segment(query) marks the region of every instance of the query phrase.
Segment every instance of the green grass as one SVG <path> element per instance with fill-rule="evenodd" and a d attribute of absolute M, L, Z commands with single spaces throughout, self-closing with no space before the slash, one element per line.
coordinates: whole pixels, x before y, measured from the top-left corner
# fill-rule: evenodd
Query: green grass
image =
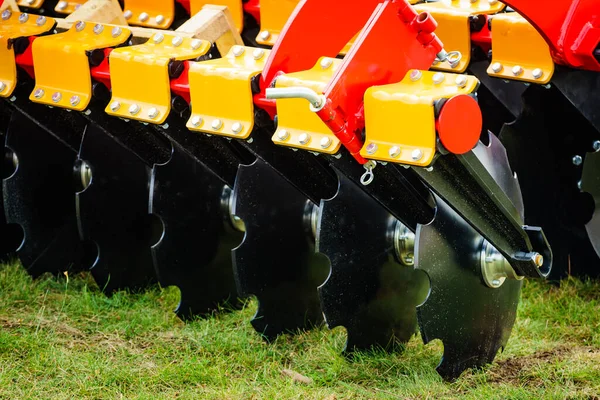
<path fill-rule="evenodd" d="M 505 352 L 498 356 L 495 363 L 482 371 L 468 371 L 454 384 L 443 383 L 434 370 L 443 348 L 438 341 L 424 347 L 419 337 L 414 337 L 402 354 L 390 354 L 380 352 L 359 354 L 351 363 L 340 355 L 345 339 L 344 329 L 318 329 L 295 336 L 284 335 L 271 344 L 264 343 L 251 328 L 249 322 L 257 303 L 250 300 L 241 311 L 225 312 L 184 324 L 171 313 L 178 301 L 178 290 L 156 288 L 141 294 L 118 293 L 109 298 L 101 294 L 88 275 L 66 278 L 44 277 L 34 282 L 15 264 L 0 267 L 0 399 L 92 398 L 96 399 L 139 398 L 218 398 L 247 399 L 280 398 L 315 399 L 396 398 L 518 398 L 595 399 L 600 392 L 600 283 L 566 280 L 559 289 L 540 282 L 526 282 L 516 326 Z M 287 368 L 311 379 L 308 383 L 299 382 L 281 372 Z"/>

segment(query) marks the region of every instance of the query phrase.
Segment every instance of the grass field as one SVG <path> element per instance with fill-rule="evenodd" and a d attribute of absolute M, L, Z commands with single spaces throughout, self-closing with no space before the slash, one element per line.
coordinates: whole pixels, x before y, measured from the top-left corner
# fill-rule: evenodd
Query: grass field
<path fill-rule="evenodd" d="M 210 318 L 184 324 L 171 313 L 178 301 L 178 290 L 156 288 L 141 294 L 118 293 L 110 298 L 103 296 L 88 275 L 66 278 L 45 277 L 33 282 L 21 268 L 14 264 L 0 267 L 0 399 L 92 398 L 96 399 L 141 398 L 217 398 L 248 399 L 295 398 L 299 399 L 412 398 L 517 398 L 596 399 L 600 392 L 600 283 L 566 280 L 559 289 L 536 281 L 526 283 L 516 325 L 509 344 L 493 365 L 482 371 L 468 371 L 454 384 L 443 383 L 434 370 L 443 348 L 439 342 L 424 347 L 419 337 L 414 337 L 402 354 L 387 354 L 380 352 L 359 354 L 352 363 L 339 355 L 345 340 L 344 329 L 318 329 L 295 336 L 285 335 L 272 344 L 265 344 L 252 329 L 249 322 L 257 303 L 250 300 L 241 311 L 219 313 Z"/>

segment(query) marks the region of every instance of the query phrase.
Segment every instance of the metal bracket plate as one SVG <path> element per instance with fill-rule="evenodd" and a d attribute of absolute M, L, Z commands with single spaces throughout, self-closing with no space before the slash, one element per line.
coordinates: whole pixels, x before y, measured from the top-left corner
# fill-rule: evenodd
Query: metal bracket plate
<path fill-rule="evenodd" d="M 170 62 L 176 60 L 180 61 L 195 59 L 207 53 L 212 46 L 209 42 L 165 32 L 154 34 L 146 43 L 139 45 L 119 48 L 112 51 L 109 57 L 112 92 L 112 99 L 105 111 L 110 115 L 156 124 L 163 124 L 171 110 L 171 97 L 169 73 L 168 68 Z"/>
<path fill-rule="evenodd" d="M 256 39 L 257 43 L 262 45 L 273 46 L 277 40 L 281 31 L 286 24 L 289 18 L 300 1 L 298 0 L 260 0 L 260 18 L 261 30 Z"/>
<path fill-rule="evenodd" d="M 27 37 L 39 35 L 47 32 L 53 29 L 56 23 L 54 19 L 46 17 L 31 15 L 24 13 L 12 12 L 8 9 L 3 11 L 0 21 L 0 97 L 7 97 L 11 95 L 15 87 L 17 79 L 17 69 L 13 44 L 15 39 L 22 37 Z"/>
<path fill-rule="evenodd" d="M 39 9 L 42 5 L 44 1 L 45 0 L 17 0 L 17 6 L 22 7 L 30 9 Z"/>
<path fill-rule="evenodd" d="M 242 0 L 190 0 L 190 4 L 191 14 L 193 16 L 199 12 L 206 5 L 210 5 L 225 6 L 228 8 L 238 32 L 242 32 L 244 25 L 244 12 L 243 7 Z"/>
<path fill-rule="evenodd" d="M 233 46 L 227 55 L 222 58 L 201 62 L 191 63 L 188 75 L 189 80 L 192 111 L 191 117 L 187 123 L 187 128 L 191 130 L 241 139 L 246 139 L 251 134 L 254 124 L 254 111 L 253 94 L 251 88 L 251 80 L 263 70 L 265 62 L 268 58 L 270 51 L 251 47 Z"/>
<path fill-rule="evenodd" d="M 494 16 L 492 20 L 492 61 L 487 71 L 490 76 L 501 78 L 541 84 L 545 84 L 550 81 L 554 72 L 554 65 L 549 46 L 537 30 L 526 20 L 517 13 L 506 13 Z"/>
<path fill-rule="evenodd" d="M 64 14 L 67 15 L 72 13 L 77 10 L 80 6 L 84 4 L 88 0 L 68 0 L 70 1 L 60 0 L 56 5 L 54 9 L 54 11 L 60 14 Z"/>
<path fill-rule="evenodd" d="M 360 152 L 361 156 L 370 159 L 419 166 L 428 166 L 433 160 L 436 150 L 436 133 L 434 103 L 437 100 L 474 92 L 480 82 L 473 76 L 425 71 L 411 70 L 401 82 L 394 84 L 370 87 L 365 94 L 365 111 L 366 135 L 365 144 Z"/>
<path fill-rule="evenodd" d="M 92 94 L 92 85 L 89 60 L 87 53 L 92 50 L 114 47 L 127 41 L 131 34 L 128 29 L 110 25 L 95 24 L 78 21 L 67 32 L 38 38 L 34 41 L 32 49 L 36 83 L 35 87 L 30 96 L 30 101 L 48 105 L 80 111 L 84 110 L 90 102 Z"/>
<path fill-rule="evenodd" d="M 153 28 L 166 29 L 173 23 L 175 15 L 175 9 L 174 0 L 125 0 L 123 10 L 128 24 Z"/>
<path fill-rule="evenodd" d="M 272 138 L 275 144 L 334 155 L 339 149 L 341 145 L 340 141 L 325 123 L 321 120 L 317 114 L 310 109 L 309 104 L 305 99 L 276 99 L 278 122 L 278 127 Z M 338 69 L 342 65 L 342 60 L 322 57 L 314 67 L 308 70 L 279 76 L 276 81 L 276 88 L 295 87 L 303 87 L 312 89 L 317 93 L 322 94 Z"/>
<path fill-rule="evenodd" d="M 444 6 L 468 11 L 472 14 L 495 14 L 500 12 L 506 7 L 505 4 L 497 0 L 442 0 L 438 3 L 445 5 Z"/>

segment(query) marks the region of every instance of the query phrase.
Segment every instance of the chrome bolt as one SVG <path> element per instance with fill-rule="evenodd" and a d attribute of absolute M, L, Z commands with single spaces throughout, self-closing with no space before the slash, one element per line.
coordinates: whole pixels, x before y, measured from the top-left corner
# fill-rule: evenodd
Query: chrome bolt
<path fill-rule="evenodd" d="M 597 140 L 593 142 L 592 146 L 595 152 L 596 152 L 600 151 L 600 140 Z"/>
<path fill-rule="evenodd" d="M 257 60 L 261 59 L 264 55 L 264 50 L 260 49 L 255 49 L 253 52 L 253 56 L 255 60 Z"/>
<path fill-rule="evenodd" d="M 164 16 L 160 15 L 157 15 L 155 18 L 155 20 L 156 24 L 160 25 L 164 23 L 165 19 Z"/>
<path fill-rule="evenodd" d="M 499 0 L 488 0 L 489 5 L 495 5 L 498 1 Z"/>
<path fill-rule="evenodd" d="M 0 92 L 4 91 L 6 87 L 6 84 L 4 82 L 0 82 Z"/>
<path fill-rule="evenodd" d="M 542 267 L 544 262 L 544 257 L 539 253 L 534 253 L 532 256 L 532 260 L 538 268 Z"/>
<path fill-rule="evenodd" d="M 543 71 L 539 68 L 537 68 L 532 71 L 532 74 L 535 79 L 540 79 L 543 75 Z"/>
<path fill-rule="evenodd" d="M 113 101 L 110 105 L 110 109 L 112 112 L 116 112 L 120 107 L 121 106 L 120 102 L 116 101 Z"/>
<path fill-rule="evenodd" d="M 86 23 L 82 21 L 78 21 L 75 25 L 75 27 L 76 31 L 80 32 L 85 29 Z"/>
<path fill-rule="evenodd" d="M 192 49 L 195 50 L 196 50 L 201 46 L 202 42 L 200 39 L 192 39 L 190 43 Z"/>
<path fill-rule="evenodd" d="M 289 134 L 287 130 L 281 129 L 283 130 L 279 130 L 277 134 L 278 139 L 283 141 L 288 139 L 290 135 Z"/>
<path fill-rule="evenodd" d="M 468 81 L 468 80 L 467 76 L 463 75 L 459 75 L 458 77 L 457 75 L 455 82 L 458 87 L 463 88 L 467 85 Z"/>
<path fill-rule="evenodd" d="M 388 155 L 389 153 L 389 156 L 394 158 L 399 156 L 401 152 L 401 151 L 400 147 L 396 146 L 392 146 L 389 150 Z"/>
<path fill-rule="evenodd" d="M 572 159 L 572 163 L 577 166 L 580 166 L 582 164 L 583 160 L 581 156 L 579 155 L 574 155 Z"/>
<path fill-rule="evenodd" d="M 27 4 L 29 5 L 33 5 L 35 1 L 36 0 L 27 0 Z"/>
<path fill-rule="evenodd" d="M 176 36 L 172 39 L 171 44 L 175 47 L 177 47 L 181 45 L 183 41 L 183 38 L 178 36 Z"/>
<path fill-rule="evenodd" d="M 124 15 L 125 19 L 130 19 L 133 15 L 132 11 L 130 10 L 126 10 L 123 15 Z"/>
<path fill-rule="evenodd" d="M 59 1 L 57 4 L 56 8 L 60 11 L 64 10 L 67 6 L 68 5 L 66 1 Z"/>
<path fill-rule="evenodd" d="M 2 12 L 1 16 L 2 20 L 8 20 L 12 15 L 12 11 L 10 9 L 6 9 Z"/>
<path fill-rule="evenodd" d="M 213 130 L 216 130 L 220 129 L 223 125 L 222 121 L 219 119 L 215 119 L 214 121 L 213 119 L 211 126 Z"/>
<path fill-rule="evenodd" d="M 271 37 L 271 33 L 270 32 L 265 30 L 260 33 L 260 36 L 261 40 L 265 41 L 269 39 Z"/>
<path fill-rule="evenodd" d="M 242 46 L 234 46 L 233 48 L 233 52 L 234 56 L 238 57 L 245 53 L 245 48 Z"/>
<path fill-rule="evenodd" d="M 152 119 L 156 118 L 159 114 L 159 112 L 157 108 L 153 107 L 148 110 L 148 118 Z"/>
<path fill-rule="evenodd" d="M 307 133 L 303 133 L 299 135 L 298 140 L 300 144 L 306 145 L 310 140 L 310 135 L 307 134 Z"/>
<path fill-rule="evenodd" d="M 54 103 L 58 103 L 62 98 L 62 94 L 60 92 L 57 92 L 53 93 L 51 98 Z"/>
<path fill-rule="evenodd" d="M 93 29 L 93 32 L 96 34 L 101 34 L 103 32 L 104 28 L 104 26 L 100 24 L 96 24 Z"/>
<path fill-rule="evenodd" d="M 42 16 L 38 16 L 38 18 L 36 20 L 36 24 L 39 26 L 43 26 L 46 22 L 46 17 Z"/>
<path fill-rule="evenodd" d="M 322 69 L 326 69 L 330 67 L 332 65 L 333 61 L 329 58 L 324 58 L 320 61 L 320 65 Z"/>
<path fill-rule="evenodd" d="M 433 83 L 436 85 L 438 85 L 442 83 L 445 79 L 445 75 L 442 73 L 438 73 L 440 72 L 433 74 Z"/>
<path fill-rule="evenodd" d="M 142 12 L 139 16 L 139 20 L 142 22 L 146 22 L 149 18 L 149 17 L 148 13 L 144 12 Z"/>
<path fill-rule="evenodd" d="M 410 77 L 411 81 L 418 81 L 422 76 L 422 72 L 419 70 L 412 70 L 410 74 Z"/>
<path fill-rule="evenodd" d="M 153 38 L 154 43 L 158 44 L 162 42 L 164 39 L 164 35 L 161 33 L 157 33 Z"/>
<path fill-rule="evenodd" d="M 493 63 L 491 68 L 494 73 L 500 73 L 503 69 L 503 65 L 501 63 L 497 62 L 495 63 Z"/>
<path fill-rule="evenodd" d="M 190 121 L 192 126 L 197 127 L 201 125 L 203 121 L 203 119 L 199 116 L 193 116 Z"/>
<path fill-rule="evenodd" d="M 26 13 L 21 13 L 19 17 L 19 21 L 20 23 L 24 23 L 29 19 L 29 15 Z"/>
<path fill-rule="evenodd" d="M 121 35 L 122 31 L 123 30 L 119 27 L 114 27 L 111 32 L 112 37 L 116 37 L 115 38 Z"/>
<path fill-rule="evenodd" d="M 523 72 L 523 68 L 520 66 L 517 65 L 512 68 L 512 73 L 514 76 L 518 76 L 522 74 Z"/>
<path fill-rule="evenodd" d="M 423 157 L 423 153 L 422 150 L 418 149 L 412 150 L 411 157 L 413 161 L 417 161 L 421 159 Z"/>
<path fill-rule="evenodd" d="M 331 138 L 327 136 L 324 136 L 320 141 L 320 147 L 324 149 L 325 149 L 331 146 L 332 142 Z"/>
<path fill-rule="evenodd" d="M 140 106 L 134 103 L 135 104 L 131 104 L 128 110 L 131 115 L 136 115 L 140 110 Z"/>
<path fill-rule="evenodd" d="M 38 99 L 39 99 L 43 97 L 45 92 L 44 91 L 43 89 L 36 89 L 34 92 L 34 97 Z"/>
<path fill-rule="evenodd" d="M 70 102 L 71 106 L 75 107 L 76 106 L 80 103 L 80 97 L 76 95 L 74 95 L 70 98 Z"/>
<path fill-rule="evenodd" d="M 378 147 L 375 143 L 369 143 L 366 147 L 366 149 L 365 149 L 367 153 L 372 155 L 373 154 L 377 151 Z"/>
<path fill-rule="evenodd" d="M 241 132 L 243 128 L 243 125 L 241 123 L 237 122 L 236 122 L 232 124 L 232 131 L 237 134 Z"/>

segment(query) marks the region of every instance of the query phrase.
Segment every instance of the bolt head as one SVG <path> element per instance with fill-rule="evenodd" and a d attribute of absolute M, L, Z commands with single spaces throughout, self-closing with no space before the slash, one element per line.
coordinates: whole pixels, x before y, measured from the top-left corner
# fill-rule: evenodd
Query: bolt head
<path fill-rule="evenodd" d="M 307 134 L 307 133 L 303 133 L 299 135 L 298 140 L 300 144 L 306 145 L 310 140 L 310 135 Z"/>
<path fill-rule="evenodd" d="M 377 151 L 378 147 L 377 144 L 371 142 L 367 145 L 365 150 L 366 150 L 367 153 L 372 155 L 373 154 Z"/>
<path fill-rule="evenodd" d="M 324 149 L 325 149 L 331 146 L 332 142 L 331 138 L 327 136 L 324 136 L 320 141 L 320 147 Z"/>
<path fill-rule="evenodd" d="M 36 20 L 36 25 L 41 26 L 43 26 L 46 22 L 46 17 L 42 16 L 38 16 Z"/>
<path fill-rule="evenodd" d="M 110 105 L 110 109 L 112 112 L 116 112 L 120 107 L 121 106 L 120 102 L 116 101 L 112 101 Z"/>
<path fill-rule="evenodd" d="M 81 32 L 86 27 L 86 23 L 82 21 L 78 21 L 75 25 L 75 27 L 76 31 Z"/>
<path fill-rule="evenodd" d="M 600 151 L 600 140 L 597 140 L 593 142 L 592 146 L 594 151 L 596 152 Z"/>
<path fill-rule="evenodd" d="M 19 21 L 20 23 L 24 23 L 29 19 L 29 15 L 26 13 L 21 13 L 19 17 Z"/>
<path fill-rule="evenodd" d="M 164 35 L 162 33 L 158 33 L 154 35 L 153 39 L 154 43 L 158 44 L 162 42 L 164 39 Z"/>
<path fill-rule="evenodd" d="M 459 75 L 458 77 L 457 75 L 455 82 L 458 87 L 463 88 L 467 85 L 468 81 L 468 80 L 467 76 L 463 75 Z"/>
<path fill-rule="evenodd" d="M 201 125 L 203 121 L 203 119 L 199 116 L 193 116 L 190 121 L 191 125 L 195 127 L 197 127 Z"/>
<path fill-rule="evenodd" d="M 333 61 L 332 59 L 328 58 L 324 58 L 320 61 L 320 65 L 322 69 L 326 69 L 328 68 L 332 65 Z"/>
<path fill-rule="evenodd" d="M 62 98 L 62 94 L 59 92 L 54 92 L 51 98 L 54 103 L 58 103 Z"/>
<path fill-rule="evenodd" d="M 418 161 L 423 157 L 423 153 L 422 150 L 418 149 L 412 150 L 411 157 L 413 161 Z"/>
<path fill-rule="evenodd" d="M 392 146 L 389 150 L 388 152 L 389 156 L 395 158 L 399 156 L 401 152 L 401 151 L 400 147 L 396 146 Z"/>
<path fill-rule="evenodd" d="M 498 1 L 499 0 L 488 0 L 489 5 L 495 5 Z"/>
<path fill-rule="evenodd" d="M 59 1 L 57 4 L 56 8 L 60 11 L 64 10 L 67 6 L 68 5 L 66 1 Z"/>
<path fill-rule="evenodd" d="M 422 72 L 419 70 L 412 70 L 410 73 L 410 77 L 411 81 L 418 81 L 422 76 Z"/>
<path fill-rule="evenodd" d="M 140 110 L 140 106 L 134 103 L 135 104 L 131 104 L 128 110 L 131 115 L 136 115 Z"/>
<path fill-rule="evenodd" d="M 532 71 L 532 74 L 535 79 L 540 79 L 543 75 L 543 71 L 539 68 L 537 68 Z"/>
<path fill-rule="evenodd" d="M 42 98 L 43 97 L 45 92 L 44 91 L 44 90 L 39 88 L 34 91 L 34 97 L 38 99 Z"/>
<path fill-rule="evenodd" d="M 35 1 L 36 0 L 27 0 L 27 4 L 29 5 L 33 5 Z"/>
<path fill-rule="evenodd" d="M 433 84 L 438 85 L 445 81 L 445 76 L 443 73 L 439 73 L 439 72 L 434 74 L 432 79 L 433 79 Z"/>
<path fill-rule="evenodd" d="M 539 253 L 535 253 L 532 258 L 535 264 L 538 268 L 543 266 L 544 261 L 544 257 Z"/>
<path fill-rule="evenodd" d="M 245 53 L 245 48 L 242 46 L 234 46 L 232 51 L 233 51 L 234 56 L 238 57 Z"/>
<path fill-rule="evenodd" d="M 237 134 L 241 132 L 243 128 L 243 125 L 241 123 L 237 122 L 236 122 L 232 124 L 232 131 Z"/>
<path fill-rule="evenodd" d="M 288 139 L 290 135 L 289 135 L 288 131 L 282 129 L 278 131 L 277 134 L 278 139 L 283 141 Z"/>
<path fill-rule="evenodd" d="M 76 106 L 80 103 L 80 97 L 76 95 L 73 95 L 70 99 L 69 101 L 71 105 L 71 106 L 75 107 Z"/>
<path fill-rule="evenodd" d="M 263 49 L 255 49 L 253 52 L 253 57 L 255 60 L 259 60 L 260 59 L 264 56 L 264 52 L 265 53 Z"/>
<path fill-rule="evenodd" d="M 116 37 L 115 38 L 121 35 L 122 31 L 123 30 L 119 27 L 114 27 L 111 32 L 112 37 Z"/>
<path fill-rule="evenodd" d="M 202 42 L 200 39 L 192 39 L 190 43 L 192 49 L 195 50 L 196 50 L 201 46 Z"/>
<path fill-rule="evenodd" d="M 123 16 L 124 14 L 125 19 L 130 19 L 133 15 L 132 11 L 130 10 L 125 10 Z"/>
<path fill-rule="evenodd" d="M 574 155 L 572 159 L 572 163 L 576 166 L 580 166 L 582 164 L 583 160 L 583 158 L 579 155 Z"/>
<path fill-rule="evenodd" d="M 217 130 L 221 128 L 223 126 L 223 122 L 219 119 L 216 119 L 212 121 L 211 126 L 213 130 Z"/>
<path fill-rule="evenodd" d="M 2 20 L 8 20 L 12 15 L 12 11 L 9 9 L 4 9 L 6 10 L 2 11 L 1 16 Z"/>
<path fill-rule="evenodd" d="M 518 76 L 522 74 L 523 72 L 523 68 L 520 66 L 517 65 L 512 68 L 512 73 L 514 76 Z"/>
<path fill-rule="evenodd" d="M 145 12 L 142 12 L 139 16 L 139 20 L 142 22 L 146 22 L 149 18 L 149 14 Z"/>
<path fill-rule="evenodd" d="M 176 47 L 180 46 L 183 42 L 183 38 L 179 36 L 175 36 L 172 40 L 171 42 L 172 46 Z"/>
<path fill-rule="evenodd" d="M 497 62 L 492 64 L 492 71 L 495 73 L 500 73 L 503 69 L 503 65 L 501 63 Z"/>
<path fill-rule="evenodd" d="M 0 92 L 4 91 L 6 87 L 6 84 L 4 82 L 0 82 Z"/>
<path fill-rule="evenodd" d="M 265 30 L 260 33 L 260 39 L 264 41 L 268 40 L 271 36 L 271 34 L 270 32 Z"/>
<path fill-rule="evenodd" d="M 101 34 L 103 32 L 104 28 L 104 26 L 100 24 L 96 24 L 93 29 L 93 32 L 96 34 Z"/>
<path fill-rule="evenodd" d="M 160 25 L 164 23 L 165 19 L 163 15 L 157 15 L 155 18 L 155 20 L 156 24 Z"/>
<path fill-rule="evenodd" d="M 159 112 L 157 108 L 153 107 L 148 110 L 148 118 L 152 119 L 156 118 L 159 114 Z"/>

